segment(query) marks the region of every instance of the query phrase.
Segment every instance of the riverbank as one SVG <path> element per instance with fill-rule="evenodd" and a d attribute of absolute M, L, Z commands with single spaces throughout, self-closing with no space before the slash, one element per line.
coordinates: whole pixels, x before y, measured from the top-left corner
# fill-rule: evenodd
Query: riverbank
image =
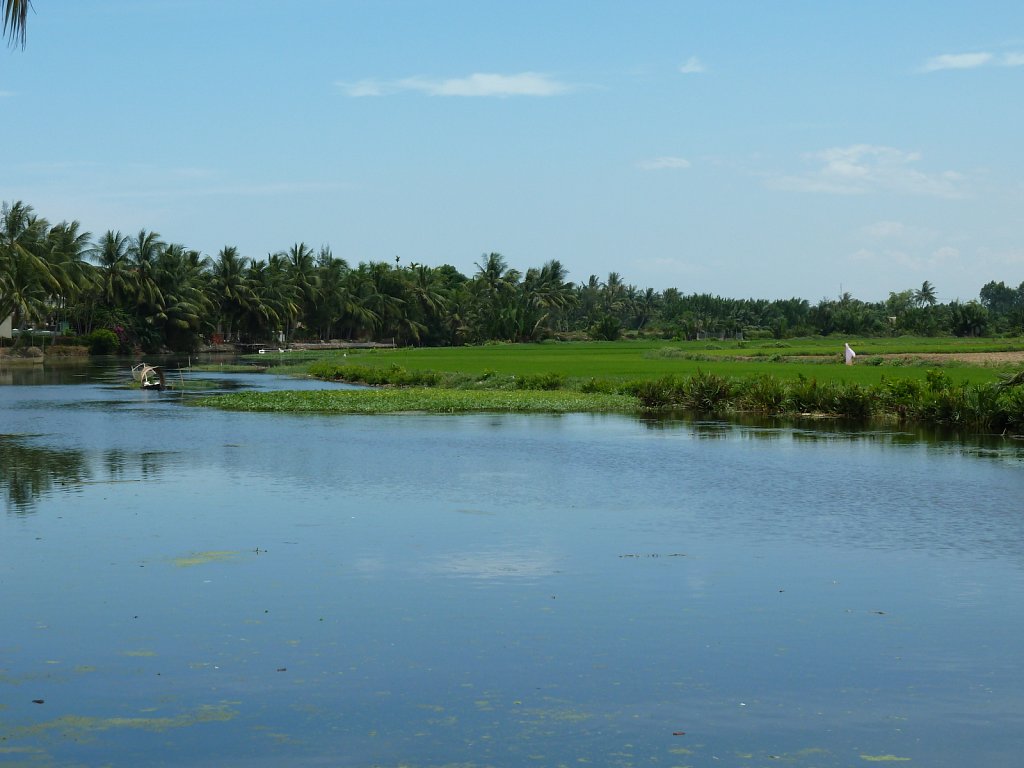
<path fill-rule="evenodd" d="M 1024 435 L 1024 388 L 1006 379 L 983 383 L 955 382 L 943 370 L 931 369 L 925 379 L 887 378 L 873 385 L 801 376 L 786 380 L 766 374 L 736 378 L 699 370 L 694 376 L 667 375 L 659 378 L 617 381 L 607 379 L 569 380 L 556 373 L 515 376 L 410 371 L 395 365 L 387 369 L 321 360 L 307 366 L 308 374 L 324 380 L 372 385 L 378 388 L 364 391 L 233 393 L 197 400 L 195 404 L 241 411 L 346 413 L 550 412 L 605 412 L 664 413 L 683 411 L 717 417 L 751 414 L 778 417 L 842 418 L 861 423 L 912 424 L 942 426 L 989 434 Z"/>

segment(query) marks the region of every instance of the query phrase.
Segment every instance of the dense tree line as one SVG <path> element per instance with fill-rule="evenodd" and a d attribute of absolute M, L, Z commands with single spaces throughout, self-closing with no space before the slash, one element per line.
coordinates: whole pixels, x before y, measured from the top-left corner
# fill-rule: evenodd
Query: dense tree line
<path fill-rule="evenodd" d="M 261 259 L 244 256 L 228 245 L 211 257 L 144 229 L 130 235 L 110 230 L 95 239 L 76 222 L 51 224 L 22 201 L 0 205 L 0 319 L 12 314 L 15 328 L 47 327 L 86 337 L 98 330 L 112 333 L 120 350 L 194 349 L 211 341 L 266 343 L 277 340 L 393 340 L 396 344 L 455 345 L 493 341 L 536 341 L 552 337 L 614 339 L 626 333 L 690 339 L 708 337 L 782 338 L 811 335 L 977 335 L 1024 332 L 1024 283 L 1014 288 L 993 281 L 982 287 L 978 301 L 938 303 L 934 286 L 926 281 L 920 288 L 891 293 L 884 302 L 863 302 L 847 294 L 812 304 L 804 299 L 733 299 L 707 294 L 685 294 L 675 288 L 658 291 L 627 284 L 618 272 L 573 284 L 557 259 L 521 272 L 497 252 L 483 255 L 468 276 L 449 265 L 431 266 L 419 263 L 361 262 L 353 266 L 324 246 L 316 250 L 301 242 Z"/>

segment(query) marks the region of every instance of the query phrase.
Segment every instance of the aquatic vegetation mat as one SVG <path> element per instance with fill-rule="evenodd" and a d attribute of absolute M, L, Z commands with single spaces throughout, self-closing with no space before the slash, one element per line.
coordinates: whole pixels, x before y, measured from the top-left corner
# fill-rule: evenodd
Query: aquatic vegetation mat
<path fill-rule="evenodd" d="M 476 391 L 445 389 L 411 388 L 349 391 L 315 391 L 247 392 L 216 395 L 195 400 L 192 404 L 238 411 L 373 414 L 412 412 L 429 413 L 486 412 L 553 413 L 590 412 L 628 412 L 637 410 L 636 399 L 624 395 L 583 393 L 568 391 Z"/>

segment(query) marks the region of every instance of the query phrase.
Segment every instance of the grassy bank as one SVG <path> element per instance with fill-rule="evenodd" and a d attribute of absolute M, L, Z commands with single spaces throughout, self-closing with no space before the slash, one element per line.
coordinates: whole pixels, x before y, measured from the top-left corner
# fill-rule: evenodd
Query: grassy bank
<path fill-rule="evenodd" d="M 818 349 L 821 360 L 762 358 L 747 359 L 698 357 L 690 346 L 635 342 L 488 346 L 471 348 L 411 349 L 323 354 L 278 370 L 304 373 L 326 380 L 368 384 L 381 389 L 351 392 L 241 393 L 205 398 L 201 404 L 231 409 L 288 412 L 386 413 L 409 412 L 452 413 L 474 411 L 529 412 L 661 412 L 682 410 L 719 416 L 748 412 L 773 416 L 812 415 L 872 421 L 945 425 L 977 431 L 1016 434 L 1024 432 L 1024 387 L 1005 385 L 1012 369 L 952 363 L 944 366 L 892 363 L 846 366 L 832 360 L 838 355 L 831 340 L 812 340 L 799 347 L 802 354 Z M 978 351 L 980 346 L 955 340 L 917 345 L 899 340 L 911 354 L 937 354 L 935 350 Z"/>

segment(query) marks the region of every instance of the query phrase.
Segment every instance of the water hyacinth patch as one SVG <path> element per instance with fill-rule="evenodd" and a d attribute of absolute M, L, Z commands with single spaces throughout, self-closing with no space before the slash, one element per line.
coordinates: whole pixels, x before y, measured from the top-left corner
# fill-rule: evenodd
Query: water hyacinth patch
<path fill-rule="evenodd" d="M 524 413 L 623 412 L 636 411 L 636 401 L 628 396 L 609 394 L 590 394 L 563 390 L 554 392 L 533 390 L 518 391 L 423 388 L 389 388 L 378 390 L 247 392 L 218 395 L 196 400 L 196 404 L 229 410 L 270 412 L 374 414 L 418 412 L 422 413 L 509 412 Z"/>

